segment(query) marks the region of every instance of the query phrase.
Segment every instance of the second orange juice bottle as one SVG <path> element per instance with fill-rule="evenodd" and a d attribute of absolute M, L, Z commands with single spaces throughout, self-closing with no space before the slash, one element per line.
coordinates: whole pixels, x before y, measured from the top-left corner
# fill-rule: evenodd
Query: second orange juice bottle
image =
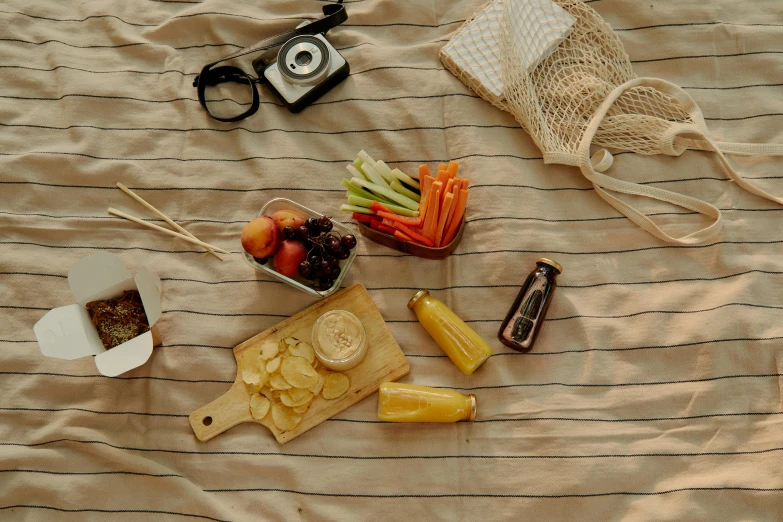
<path fill-rule="evenodd" d="M 408 308 L 414 311 L 420 323 L 456 366 L 466 375 L 470 375 L 485 362 L 492 352 L 491 348 L 484 339 L 480 336 L 463 321 L 441 301 L 431 296 L 427 290 L 421 290 L 412 297 L 408 304 Z"/>

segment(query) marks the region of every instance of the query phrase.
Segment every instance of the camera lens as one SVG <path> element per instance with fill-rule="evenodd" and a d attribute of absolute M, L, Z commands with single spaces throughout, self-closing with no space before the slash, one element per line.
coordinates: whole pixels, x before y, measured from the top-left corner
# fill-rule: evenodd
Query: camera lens
<path fill-rule="evenodd" d="M 307 51 L 301 51 L 295 56 L 295 61 L 297 65 L 304 66 L 310 64 L 312 60 L 312 54 Z"/>

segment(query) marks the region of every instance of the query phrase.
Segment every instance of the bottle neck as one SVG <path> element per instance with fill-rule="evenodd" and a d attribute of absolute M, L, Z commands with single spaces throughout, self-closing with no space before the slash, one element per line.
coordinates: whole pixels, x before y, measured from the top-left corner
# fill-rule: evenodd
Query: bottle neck
<path fill-rule="evenodd" d="M 540 262 L 538 262 L 536 272 L 537 274 L 546 275 L 550 275 L 553 277 L 557 276 L 560 272 L 555 268 L 550 265 Z"/>

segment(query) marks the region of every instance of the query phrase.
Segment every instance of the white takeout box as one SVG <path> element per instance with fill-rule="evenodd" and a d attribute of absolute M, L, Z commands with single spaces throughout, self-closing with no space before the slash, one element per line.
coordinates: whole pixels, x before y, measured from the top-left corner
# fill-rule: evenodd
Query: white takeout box
<path fill-rule="evenodd" d="M 42 353 L 49 357 L 71 360 L 90 355 L 95 356 L 95 363 L 100 373 L 111 377 L 116 376 L 142 365 L 150 358 L 154 346 L 160 343 L 152 328 L 162 313 L 160 279 L 145 267 L 140 268 L 134 278 L 124 263 L 118 256 L 105 252 L 97 252 L 78 261 L 70 269 L 68 274 L 69 288 L 78 303 L 51 310 L 34 325 L 34 332 Z M 85 306 L 88 302 L 119 297 L 124 290 L 138 290 L 150 327 L 149 331 L 109 350 L 105 348 Z"/>

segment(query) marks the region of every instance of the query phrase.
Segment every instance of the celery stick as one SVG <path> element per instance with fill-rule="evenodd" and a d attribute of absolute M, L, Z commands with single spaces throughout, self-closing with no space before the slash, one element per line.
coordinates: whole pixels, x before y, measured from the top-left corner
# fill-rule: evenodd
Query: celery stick
<path fill-rule="evenodd" d="M 351 182 L 359 186 L 367 189 L 373 192 L 384 196 L 404 207 L 414 210 L 418 210 L 420 204 L 411 199 L 395 192 L 389 188 L 384 187 L 371 182 L 365 181 L 358 178 L 353 178 Z"/>
<path fill-rule="evenodd" d="M 366 198 L 374 199 L 376 196 L 360 187 L 356 186 L 347 179 L 343 178 L 342 183 L 350 192 L 358 196 Z"/>
<path fill-rule="evenodd" d="M 355 159 L 357 160 L 354 160 L 353 164 L 356 169 L 361 169 L 361 165 L 365 162 L 359 158 Z"/>
<path fill-rule="evenodd" d="M 346 165 L 346 169 L 348 170 L 352 177 L 357 177 L 367 179 L 368 181 L 372 181 L 373 180 L 366 176 L 363 172 L 352 165 Z"/>
<path fill-rule="evenodd" d="M 372 200 L 376 200 L 385 205 L 388 204 L 392 204 L 393 202 L 387 198 L 372 193 L 354 184 L 347 179 L 343 178 L 342 183 L 348 190 L 353 195 Z"/>
<path fill-rule="evenodd" d="M 364 207 L 349 205 L 343 204 L 340 208 L 341 211 L 353 213 L 360 213 L 365 214 L 374 215 L 375 213 L 369 209 Z"/>
<path fill-rule="evenodd" d="M 379 186 L 386 188 L 390 188 L 389 185 L 371 164 L 366 161 L 362 166 L 362 170 L 369 180 Z"/>
<path fill-rule="evenodd" d="M 362 150 L 358 153 L 357 158 L 357 159 L 362 161 L 366 163 L 371 163 L 369 164 L 374 165 L 376 162 L 373 158 L 368 155 L 364 150 Z"/>
<path fill-rule="evenodd" d="M 396 214 L 412 217 L 418 217 L 419 213 L 415 211 L 402 207 L 388 203 L 382 202 L 378 202 L 391 211 Z M 348 204 L 355 206 L 366 207 L 368 208 L 377 200 L 356 196 L 349 194 L 348 199 Z"/>
<path fill-rule="evenodd" d="M 420 202 L 421 196 L 408 189 L 401 184 L 399 180 L 395 179 L 395 180 L 391 182 L 390 187 L 397 192 L 414 200 L 415 201 Z"/>
<path fill-rule="evenodd" d="M 420 183 L 398 169 L 391 170 L 391 174 L 401 181 L 418 190 L 420 190 Z"/>
<path fill-rule="evenodd" d="M 389 184 L 396 178 L 392 173 L 390 168 L 382 161 L 378 160 L 375 164 L 375 168 L 381 175 Z"/>
<path fill-rule="evenodd" d="M 347 199 L 349 205 L 355 206 L 359 206 L 369 208 L 373 204 L 375 200 L 357 196 L 349 195 Z"/>

